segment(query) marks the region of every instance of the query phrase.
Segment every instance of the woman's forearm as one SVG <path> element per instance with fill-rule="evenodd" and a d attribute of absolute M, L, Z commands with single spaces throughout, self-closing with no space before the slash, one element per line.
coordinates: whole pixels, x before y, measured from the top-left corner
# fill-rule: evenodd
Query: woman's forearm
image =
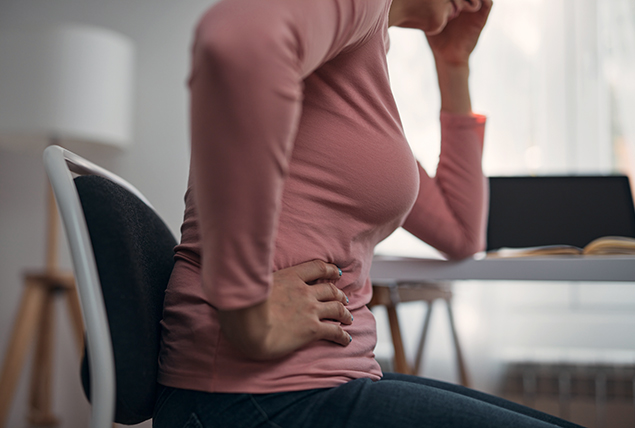
<path fill-rule="evenodd" d="M 441 97 L 441 111 L 456 114 L 468 114 L 472 113 L 471 102 L 469 90 L 469 66 L 467 63 L 463 64 L 451 64 L 437 60 L 436 66 Z"/>
<path fill-rule="evenodd" d="M 269 300 L 265 301 L 247 308 L 226 311 L 218 310 L 220 324 L 222 332 L 229 341 L 246 355 L 253 359 L 262 360 L 274 358 L 279 356 L 269 351 L 268 340 L 271 329 L 271 320 L 269 316 Z"/>
<path fill-rule="evenodd" d="M 479 9 L 471 9 L 471 13 L 462 13 L 457 17 L 449 22 L 440 34 L 428 35 L 427 39 L 435 59 L 442 99 L 442 111 L 455 114 L 471 114 L 471 106 L 468 83 L 469 73 L 469 62 L 470 56 L 474 49 L 484 26 L 492 6 L 492 0 L 483 0 L 478 3 Z"/>

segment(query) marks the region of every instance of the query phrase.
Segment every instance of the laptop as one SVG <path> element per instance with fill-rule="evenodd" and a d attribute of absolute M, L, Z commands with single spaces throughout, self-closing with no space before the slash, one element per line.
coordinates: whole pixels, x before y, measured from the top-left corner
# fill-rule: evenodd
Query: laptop
<path fill-rule="evenodd" d="M 604 236 L 618 236 L 635 237 L 635 208 L 628 177 L 616 176 L 585 176 L 489 177 L 490 199 L 487 235 L 487 251 L 494 250 L 504 247 L 519 248 L 560 244 L 571 245 L 582 248 L 595 239 Z"/>

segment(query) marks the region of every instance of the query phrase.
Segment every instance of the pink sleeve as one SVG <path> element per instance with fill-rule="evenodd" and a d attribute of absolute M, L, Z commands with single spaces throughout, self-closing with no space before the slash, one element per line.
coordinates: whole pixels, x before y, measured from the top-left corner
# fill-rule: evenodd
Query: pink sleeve
<path fill-rule="evenodd" d="M 484 249 L 487 214 L 488 189 L 486 179 L 483 174 L 481 164 L 484 134 L 485 117 L 478 115 L 457 115 L 441 113 L 442 148 L 436 176 L 431 179 L 420 165 L 420 190 L 416 201 L 403 226 L 408 231 L 437 249 L 453 260 L 464 258 Z"/>
<path fill-rule="evenodd" d="M 301 111 L 304 78 L 343 49 L 361 41 L 364 36 L 373 30 L 389 3 L 385 0 L 328 0 L 308 1 L 286 0 L 225 0 L 218 3 L 203 16 L 196 30 L 190 81 L 192 158 L 191 170 L 201 238 L 202 279 L 204 290 L 213 305 L 220 309 L 234 309 L 251 306 L 268 298 L 272 273 L 272 254 L 282 189 Z"/>

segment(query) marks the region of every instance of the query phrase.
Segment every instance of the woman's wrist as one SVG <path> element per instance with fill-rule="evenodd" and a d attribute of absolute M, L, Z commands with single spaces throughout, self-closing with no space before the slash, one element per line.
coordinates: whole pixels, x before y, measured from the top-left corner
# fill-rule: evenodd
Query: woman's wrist
<path fill-rule="evenodd" d="M 463 62 L 447 62 L 436 59 L 436 66 L 441 97 L 441 111 L 456 114 L 472 114 L 469 86 L 469 65 L 467 61 Z"/>
<path fill-rule="evenodd" d="M 266 359 L 271 358 L 267 351 L 269 334 L 271 330 L 271 321 L 269 317 L 269 304 L 267 300 L 250 307 L 233 310 L 218 310 L 221 331 L 230 342 L 244 353 L 254 359 Z"/>

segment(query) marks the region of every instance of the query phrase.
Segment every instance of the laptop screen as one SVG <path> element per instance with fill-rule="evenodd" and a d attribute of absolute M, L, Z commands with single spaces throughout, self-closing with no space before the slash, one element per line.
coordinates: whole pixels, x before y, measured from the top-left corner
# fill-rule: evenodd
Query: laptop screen
<path fill-rule="evenodd" d="M 583 247 L 593 240 L 603 236 L 620 236 L 635 237 L 635 209 L 627 176 L 545 176 L 541 177 L 490 177 L 490 201 L 487 238 L 487 251 L 506 247 L 517 248 L 549 245 L 565 244 Z"/>

